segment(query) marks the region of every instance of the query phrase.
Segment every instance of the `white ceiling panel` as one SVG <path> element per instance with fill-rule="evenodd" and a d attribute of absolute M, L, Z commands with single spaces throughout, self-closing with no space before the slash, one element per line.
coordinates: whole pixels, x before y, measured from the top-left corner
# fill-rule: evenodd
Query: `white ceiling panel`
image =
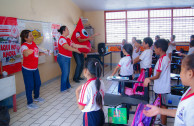
<path fill-rule="evenodd" d="M 90 11 L 107 10 L 120 10 L 137 9 L 141 9 L 154 8 L 158 8 L 175 7 L 187 7 L 194 6 L 194 0 L 72 0 L 79 8 L 85 11 Z"/>

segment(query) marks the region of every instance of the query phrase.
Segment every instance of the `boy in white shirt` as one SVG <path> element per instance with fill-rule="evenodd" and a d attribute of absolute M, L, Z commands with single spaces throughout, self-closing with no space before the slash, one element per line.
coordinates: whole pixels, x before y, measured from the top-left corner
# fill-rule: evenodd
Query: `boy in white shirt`
<path fill-rule="evenodd" d="M 155 106 L 152 105 L 148 105 L 146 106 L 152 109 L 142 111 L 144 114 L 149 117 L 159 114 L 175 117 L 175 119 L 174 126 L 194 126 L 194 120 L 193 122 L 194 116 L 194 106 L 193 108 L 194 100 L 194 58 L 194 54 L 193 54 L 186 56 L 183 60 L 181 66 L 181 71 L 180 75 L 183 85 L 188 86 L 190 87 L 187 90 L 183 95 L 178 105 L 178 108 L 176 109 L 167 109 L 159 108 Z"/>
<path fill-rule="evenodd" d="M 172 50 L 172 51 L 176 50 L 176 45 L 175 40 L 176 36 L 174 34 L 173 36 L 172 34 L 171 39 L 169 46 Z"/>
<path fill-rule="evenodd" d="M 141 40 L 136 40 L 136 41 L 133 47 L 133 56 L 132 54 L 133 59 L 137 58 L 140 54 L 140 50 L 141 44 L 142 43 Z M 138 63 L 134 64 L 134 65 L 133 69 L 134 67 L 134 71 L 135 75 L 137 72 L 138 74 L 140 69 L 140 65 L 141 64 Z"/>
<path fill-rule="evenodd" d="M 168 48 L 168 42 L 164 39 L 159 39 L 158 41 L 154 43 L 155 47 L 155 51 L 156 55 L 160 55 L 160 57 L 155 66 L 154 73 L 154 75 L 152 77 L 146 78 L 144 82 L 144 85 L 146 88 L 151 81 L 152 80 L 154 80 L 154 85 L 153 89 L 156 94 L 157 95 L 161 95 L 161 108 L 167 108 L 163 103 L 163 95 L 167 93 L 170 93 L 171 86 L 170 85 L 170 64 L 171 62 L 169 58 L 166 54 L 166 52 Z M 162 125 L 166 125 L 167 117 L 163 115 L 161 115 L 161 123 Z"/>
<path fill-rule="evenodd" d="M 141 55 L 134 59 L 134 64 L 138 63 L 139 61 L 140 63 L 140 67 L 141 69 L 145 69 L 147 74 L 144 76 L 147 77 L 151 74 L 150 69 L 151 69 L 152 59 L 153 51 L 154 50 L 150 49 L 153 43 L 153 40 L 149 37 L 145 37 L 147 38 L 144 38 L 143 42 L 143 46 L 144 50 Z"/>

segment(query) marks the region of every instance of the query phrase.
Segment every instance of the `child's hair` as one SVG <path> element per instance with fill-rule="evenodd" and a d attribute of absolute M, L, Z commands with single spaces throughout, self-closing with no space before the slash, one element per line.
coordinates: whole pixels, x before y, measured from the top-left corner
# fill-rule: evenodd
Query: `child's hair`
<path fill-rule="evenodd" d="M 190 47 L 194 47 L 194 41 L 193 39 L 190 43 Z"/>
<path fill-rule="evenodd" d="M 142 41 L 140 40 L 136 40 L 137 43 L 141 45 L 142 43 Z"/>
<path fill-rule="evenodd" d="M 26 42 L 25 38 L 28 38 L 29 34 L 31 31 L 29 30 L 24 30 L 20 33 L 21 41 L 21 45 L 25 42 Z"/>
<path fill-rule="evenodd" d="M 161 48 L 162 50 L 162 51 L 166 52 L 168 48 L 168 44 L 167 40 L 163 39 L 161 39 L 157 40 L 154 44 L 156 47 L 157 48 Z"/>
<path fill-rule="evenodd" d="M 175 40 L 176 36 L 174 35 L 172 35 L 173 40 Z"/>
<path fill-rule="evenodd" d="M 146 43 L 144 44 L 148 44 L 150 48 L 152 46 L 153 42 L 152 38 L 148 37 L 147 37 L 142 40 Z"/>
<path fill-rule="evenodd" d="M 154 37 L 160 39 L 160 37 L 161 36 L 157 35 Z"/>
<path fill-rule="evenodd" d="M 194 53 L 193 53 L 189 55 L 188 55 L 183 59 L 182 64 L 182 66 L 183 64 L 186 69 L 187 67 L 187 70 L 194 70 L 194 60 L 193 56 L 194 58 Z"/>
<path fill-rule="evenodd" d="M 133 64 L 133 60 L 132 56 L 133 50 L 133 46 L 130 44 L 126 44 L 123 46 L 123 50 L 124 48 L 126 52 L 130 55 L 131 59 L 131 63 Z"/>
<path fill-rule="evenodd" d="M 102 102 L 102 95 L 100 93 L 101 82 L 100 79 L 102 69 L 100 64 L 98 60 L 93 58 L 91 58 L 87 60 L 86 61 L 84 65 L 85 68 L 89 70 L 88 71 L 90 72 L 90 74 L 98 78 L 96 79 L 95 84 L 97 90 L 96 101 L 97 105 L 99 105 L 101 109 L 103 107 Z"/>
<path fill-rule="evenodd" d="M 62 32 L 66 30 L 66 26 L 61 26 L 59 30 L 58 28 L 58 32 L 62 35 L 64 33 Z"/>
<path fill-rule="evenodd" d="M 194 39 L 194 35 L 192 35 L 191 34 L 190 39 Z"/>

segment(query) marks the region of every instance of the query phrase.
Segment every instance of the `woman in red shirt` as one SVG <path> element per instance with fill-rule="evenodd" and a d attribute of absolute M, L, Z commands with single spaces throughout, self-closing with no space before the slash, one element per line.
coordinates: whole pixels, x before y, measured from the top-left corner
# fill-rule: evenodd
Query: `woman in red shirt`
<path fill-rule="evenodd" d="M 38 108 L 38 105 L 34 103 L 33 102 L 32 95 L 32 91 L 34 91 L 34 101 L 41 102 L 42 102 L 45 100 L 41 98 L 40 99 L 39 94 L 41 83 L 38 67 L 38 62 L 39 50 L 35 43 L 33 42 L 34 38 L 31 31 L 29 30 L 23 30 L 20 35 L 21 39 L 21 52 L 23 56 L 22 75 L 23 73 L 24 82 L 26 91 L 27 103 L 27 107 L 30 108 L 34 108 L 32 109 Z"/>
<path fill-rule="evenodd" d="M 61 35 L 58 41 L 58 45 L 59 53 L 57 57 L 57 61 L 61 69 L 62 74 L 61 77 L 61 92 L 63 92 L 71 87 L 70 82 L 69 84 L 69 80 L 70 64 L 72 55 L 72 51 L 75 52 L 80 53 L 77 48 L 87 48 L 87 49 L 89 48 L 85 45 L 79 45 L 72 42 L 67 36 L 69 35 L 69 31 L 67 27 L 65 26 L 61 26 L 59 30 L 58 31 Z"/>

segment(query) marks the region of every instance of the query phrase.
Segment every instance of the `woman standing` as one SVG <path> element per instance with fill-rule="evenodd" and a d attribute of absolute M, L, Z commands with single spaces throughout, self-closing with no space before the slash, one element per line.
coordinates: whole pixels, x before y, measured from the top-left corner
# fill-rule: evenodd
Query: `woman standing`
<path fill-rule="evenodd" d="M 37 107 L 39 106 L 34 103 L 33 104 L 32 94 L 33 89 L 34 91 L 34 101 L 41 102 L 42 102 L 45 100 L 41 98 L 40 99 L 39 94 L 41 83 L 38 67 L 38 62 L 39 50 L 35 43 L 33 42 L 34 38 L 31 31 L 29 30 L 23 30 L 20 35 L 21 39 L 21 44 L 22 44 L 21 48 L 21 52 L 23 56 L 22 75 L 23 73 L 24 82 L 26 91 L 27 103 L 27 107 L 32 109 L 39 108 Z"/>
<path fill-rule="evenodd" d="M 65 26 L 61 26 L 59 30 L 58 31 L 61 35 L 58 41 L 58 43 L 59 53 L 57 57 L 57 61 L 61 69 L 62 74 L 61 77 L 61 92 L 62 92 L 70 88 L 71 86 L 69 82 L 70 63 L 71 61 L 72 53 L 73 52 L 71 51 L 76 52 L 80 54 L 80 53 L 77 48 L 88 48 L 87 46 L 83 45 L 78 45 L 73 43 L 67 36 L 69 35 L 69 31 L 67 27 Z"/>

